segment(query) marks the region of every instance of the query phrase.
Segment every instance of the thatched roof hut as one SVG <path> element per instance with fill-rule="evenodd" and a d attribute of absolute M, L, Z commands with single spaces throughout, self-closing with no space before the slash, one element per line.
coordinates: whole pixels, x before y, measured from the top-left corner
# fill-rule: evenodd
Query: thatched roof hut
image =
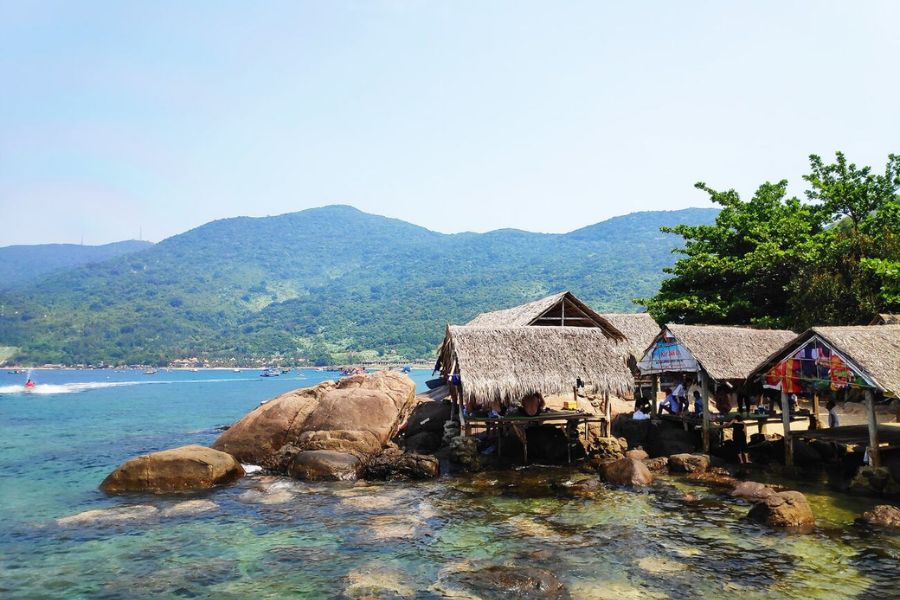
<path fill-rule="evenodd" d="M 460 375 L 464 400 L 471 400 L 481 407 L 489 407 L 495 400 L 507 406 L 532 393 L 551 394 L 571 392 L 578 376 L 591 390 L 620 394 L 632 388 L 633 379 L 621 356 L 621 350 L 615 340 L 610 340 L 603 329 L 580 327 L 504 327 L 448 326 L 439 359 L 441 371 L 448 378 L 453 372 Z"/>
<path fill-rule="evenodd" d="M 660 332 L 660 327 L 648 313 L 605 313 L 600 315 L 610 322 L 617 329 L 624 334 L 625 339 L 623 347 L 627 353 L 629 363 L 639 361 L 643 356 L 645 351 Z"/>
<path fill-rule="evenodd" d="M 900 325 L 900 314 L 881 313 L 876 315 L 870 323 L 870 325 Z"/>
<path fill-rule="evenodd" d="M 857 378 L 846 382 L 850 387 L 868 388 L 896 398 L 900 392 L 900 325 L 883 325 L 879 326 L 829 326 L 812 328 L 780 347 L 757 365 L 750 376 L 755 378 L 764 377 L 779 363 L 792 359 L 798 362 L 796 378 L 812 383 L 834 383 L 830 374 L 831 364 L 823 364 L 824 348 L 829 356 L 836 355 L 852 370 Z M 813 361 L 823 368 L 803 369 L 803 361 Z M 788 378 L 795 377 L 794 372 L 786 372 Z"/>
<path fill-rule="evenodd" d="M 466 326 L 495 328 L 502 327 L 550 326 L 583 327 L 601 328 L 611 338 L 624 341 L 624 335 L 607 319 L 595 311 L 568 291 L 564 291 L 538 300 L 514 307 L 480 314 L 470 321 Z"/>
<path fill-rule="evenodd" d="M 656 337 L 645 353 L 638 366 L 644 374 L 675 372 L 695 372 L 704 371 L 713 380 L 720 382 L 744 381 L 756 367 L 776 350 L 795 338 L 796 333 L 786 330 L 771 330 L 712 325 L 690 325 L 668 324 Z"/>

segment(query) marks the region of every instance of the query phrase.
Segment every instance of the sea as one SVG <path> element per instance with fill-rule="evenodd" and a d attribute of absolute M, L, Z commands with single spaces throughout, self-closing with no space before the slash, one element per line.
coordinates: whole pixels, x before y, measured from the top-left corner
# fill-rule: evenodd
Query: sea
<path fill-rule="evenodd" d="M 26 394 L 22 374 L 0 373 L 0 599 L 155 598 L 510 598 L 499 573 L 551 573 L 563 587 L 555 591 L 519 589 L 520 598 L 777 598 L 900 598 L 900 535 L 853 524 L 856 517 L 879 502 L 832 491 L 815 478 L 788 483 L 806 494 L 817 517 L 815 529 L 804 533 L 774 531 L 745 519 L 750 506 L 706 484 L 666 475 L 645 491 L 598 486 L 595 474 L 567 466 L 536 465 L 500 472 L 452 475 L 421 483 L 307 483 L 255 473 L 230 486 L 195 494 L 106 496 L 97 486 L 112 469 L 132 456 L 188 444 L 210 444 L 224 428 L 264 401 L 292 389 L 313 385 L 338 374 L 299 369 L 279 377 L 262 378 L 257 371 L 185 371 L 39 370 L 32 373 L 38 387 Z M 422 391 L 430 371 L 414 371 L 411 375 Z"/>

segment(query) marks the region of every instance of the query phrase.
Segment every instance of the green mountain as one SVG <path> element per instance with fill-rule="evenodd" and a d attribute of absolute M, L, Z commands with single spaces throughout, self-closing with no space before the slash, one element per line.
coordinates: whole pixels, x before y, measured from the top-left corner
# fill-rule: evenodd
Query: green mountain
<path fill-rule="evenodd" d="M 19 245 L 0 247 L 0 288 L 9 288 L 20 287 L 33 282 L 50 273 L 108 260 L 117 257 L 147 249 L 154 244 L 145 241 L 129 240 L 102 245 L 91 246 L 64 244 Z"/>
<path fill-rule="evenodd" d="M 347 206 L 331 206 L 273 217 L 228 219 L 214 222 L 162 241 L 147 250 L 49 276 L 22 289 L 0 293 L 0 346 L 19 347 L 22 362 L 161 362 L 185 356 L 245 360 L 276 355 L 324 362 L 362 359 L 379 355 L 412 358 L 432 356 L 446 322 L 464 322 L 480 312 L 516 304 L 567 288 L 602 311 L 637 311 L 631 299 L 655 293 L 680 238 L 659 232 L 660 225 L 712 223 L 717 210 L 705 209 L 635 213 L 563 234 L 541 234 L 508 229 L 484 233 L 441 234 L 395 219 L 367 214 Z"/>

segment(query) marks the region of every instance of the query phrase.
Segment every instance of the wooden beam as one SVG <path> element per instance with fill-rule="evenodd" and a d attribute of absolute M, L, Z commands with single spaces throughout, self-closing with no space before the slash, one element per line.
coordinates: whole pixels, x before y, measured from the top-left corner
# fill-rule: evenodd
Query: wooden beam
<path fill-rule="evenodd" d="M 788 393 L 782 390 L 781 395 L 782 420 L 784 431 L 785 465 L 788 466 L 793 466 L 793 443 L 791 432 L 789 397 Z"/>
<path fill-rule="evenodd" d="M 813 396 L 812 405 L 813 413 L 817 429 L 822 429 L 819 419 L 819 393 L 814 391 Z"/>
<path fill-rule="evenodd" d="M 878 428 L 874 402 L 874 393 L 870 390 L 865 390 L 865 400 L 869 438 L 869 445 L 870 467 L 881 467 L 878 433 Z"/>
<path fill-rule="evenodd" d="M 709 383 L 707 374 L 703 371 L 700 372 L 701 384 L 702 410 L 702 430 L 703 452 L 708 454 L 710 450 L 710 421 L 709 398 Z"/>
<path fill-rule="evenodd" d="M 561 304 L 561 315 L 560 320 L 561 318 L 561 325 L 564 326 L 565 324 L 565 307 L 566 303 L 564 298 Z"/>
<path fill-rule="evenodd" d="M 605 437 L 609 437 L 611 429 L 611 409 L 609 393 L 608 391 L 604 392 L 605 410 L 606 423 L 605 426 Z"/>
<path fill-rule="evenodd" d="M 658 396 L 659 380 L 658 375 L 653 375 L 652 378 L 651 405 L 651 413 L 654 417 L 658 415 Z"/>

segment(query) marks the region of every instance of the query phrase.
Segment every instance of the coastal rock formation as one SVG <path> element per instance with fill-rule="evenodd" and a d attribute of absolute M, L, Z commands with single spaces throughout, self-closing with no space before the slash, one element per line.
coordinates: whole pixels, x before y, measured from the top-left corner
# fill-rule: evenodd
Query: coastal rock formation
<path fill-rule="evenodd" d="M 655 458 L 648 458 L 640 461 L 644 463 L 651 472 L 666 472 L 668 464 L 668 457 L 659 457 Z"/>
<path fill-rule="evenodd" d="M 418 454 L 431 454 L 440 449 L 442 441 L 442 434 L 428 431 L 422 431 L 414 435 L 406 437 L 405 442 L 405 448 L 407 452 Z"/>
<path fill-rule="evenodd" d="M 700 482 L 711 485 L 726 488 L 734 488 L 738 482 L 726 469 L 719 467 L 713 467 L 703 471 L 688 473 L 687 478 L 692 481 Z"/>
<path fill-rule="evenodd" d="M 814 525 L 815 520 L 809 504 L 802 493 L 795 491 L 774 492 L 752 507 L 748 514 L 749 519 L 767 524 L 773 527 L 788 528 L 809 527 Z"/>
<path fill-rule="evenodd" d="M 857 521 L 861 523 L 882 527 L 893 528 L 900 528 L 900 508 L 889 505 L 878 505 L 870 511 L 865 511 Z"/>
<path fill-rule="evenodd" d="M 590 455 L 610 459 L 616 459 L 624 457 L 627 446 L 627 441 L 623 444 L 624 438 L 606 437 L 602 437 L 596 436 L 591 439 L 591 444 L 589 450 Z"/>
<path fill-rule="evenodd" d="M 60 518 L 56 520 L 57 525 L 65 527 L 66 526 L 105 525 L 128 522 L 146 520 L 157 516 L 159 511 L 156 507 L 148 505 L 134 505 L 104 509 L 95 509 Z"/>
<path fill-rule="evenodd" d="M 629 450 L 625 453 L 625 457 L 630 458 L 637 460 L 643 461 L 649 458 L 649 454 L 641 448 Z"/>
<path fill-rule="evenodd" d="M 776 492 L 770 487 L 760 483 L 751 481 L 744 481 L 737 484 L 731 494 L 732 497 L 742 498 L 753 501 L 757 501 L 764 500 Z"/>
<path fill-rule="evenodd" d="M 449 402 L 425 400 L 419 403 L 414 407 L 408 419 L 405 434 L 407 438 L 414 436 L 423 432 L 437 433 L 440 437 L 444 430 L 444 424 L 450 417 L 451 408 Z"/>
<path fill-rule="evenodd" d="M 710 465 L 710 459 L 707 455 L 699 454 L 692 454 L 682 453 L 669 456 L 668 464 L 670 472 L 691 473 L 701 473 L 706 471 Z"/>
<path fill-rule="evenodd" d="M 128 460 L 117 468 L 101 483 L 100 489 L 108 493 L 131 492 L 147 492 L 162 493 L 205 489 L 235 481 L 244 475 L 244 471 L 240 463 L 229 454 L 198 445 L 189 445 L 173 449 L 144 455 Z"/>
<path fill-rule="evenodd" d="M 295 478 L 310 481 L 348 481 L 357 479 L 362 469 L 362 463 L 359 458 L 349 453 L 329 450 L 312 450 L 308 451 L 302 451 L 295 455 L 288 469 L 288 474 Z"/>
<path fill-rule="evenodd" d="M 653 422 L 653 428 L 643 446 L 651 457 L 670 456 L 674 454 L 691 453 L 696 449 L 695 435 L 683 429 L 680 425 L 666 421 Z"/>
<path fill-rule="evenodd" d="M 480 458 L 476 442 L 474 438 L 463 436 L 459 436 L 452 439 L 450 443 L 450 458 L 451 462 L 462 470 L 474 472 L 480 470 Z"/>
<path fill-rule="evenodd" d="M 398 450 L 390 449 L 375 457 L 366 464 L 364 473 L 365 479 L 378 480 L 420 480 L 436 478 L 440 472 L 438 459 L 432 456 L 407 453 L 403 453 Z"/>
<path fill-rule="evenodd" d="M 618 460 L 601 465 L 599 471 L 601 477 L 605 482 L 617 485 L 625 485 L 638 487 L 650 485 L 654 479 L 653 475 L 643 462 L 629 458 L 623 458 Z"/>
<path fill-rule="evenodd" d="M 854 493 L 868 495 L 886 495 L 891 496 L 900 495 L 900 487 L 891 475 L 890 471 L 884 467 L 875 468 L 875 467 L 864 466 L 860 468 L 850 483 L 849 490 Z"/>
<path fill-rule="evenodd" d="M 164 518 L 188 516 L 212 511 L 218 509 L 218 505 L 214 502 L 210 500 L 200 499 L 195 500 L 189 500 L 177 503 L 161 510 L 160 516 Z"/>
<path fill-rule="evenodd" d="M 315 479 L 354 479 L 367 460 L 381 452 L 412 408 L 415 398 L 415 384 L 408 376 L 397 372 L 382 371 L 376 373 L 351 376 L 336 382 L 324 382 L 312 387 L 285 394 L 257 408 L 236 423 L 215 441 L 213 447 L 231 453 L 242 461 L 289 473 L 296 477 Z"/>

